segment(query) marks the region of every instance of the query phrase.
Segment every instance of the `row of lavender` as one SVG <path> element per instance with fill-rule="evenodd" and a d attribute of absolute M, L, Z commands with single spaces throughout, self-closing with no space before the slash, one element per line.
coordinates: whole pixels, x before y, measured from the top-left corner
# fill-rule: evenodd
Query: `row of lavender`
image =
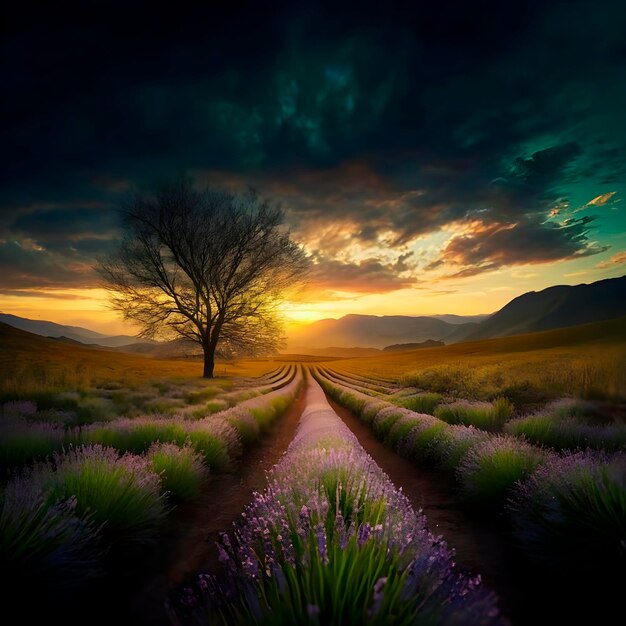
<path fill-rule="evenodd" d="M 594 414 L 593 404 L 582 400 L 566 399 L 553 402 L 533 414 L 512 419 L 513 406 L 504 396 L 491 402 L 460 400 L 445 398 L 440 394 L 421 391 L 414 388 L 394 388 L 379 381 L 367 381 L 361 376 L 328 369 L 320 369 L 326 378 L 365 394 L 382 398 L 394 404 L 417 412 L 431 414 L 448 423 L 469 425 L 493 432 L 501 432 L 522 437 L 531 442 L 541 445 L 546 445 L 558 450 L 570 450 L 589 447 L 603 450 L 616 451 L 626 449 L 626 425 L 622 423 L 603 423 L 587 417 Z"/>
<path fill-rule="evenodd" d="M 258 380 L 257 387 L 235 392 L 241 396 L 242 400 L 230 408 L 201 418 L 189 419 L 184 416 L 148 415 L 129 418 L 123 417 L 105 422 L 99 422 L 79 427 L 68 427 L 62 423 L 37 420 L 36 406 L 32 402 L 7 403 L 3 407 L 0 423 L 0 469 L 10 470 L 28 463 L 44 459 L 71 447 L 95 444 L 112 447 L 121 452 L 143 453 L 155 442 L 169 442 L 180 446 L 188 444 L 203 455 L 205 461 L 212 471 L 220 472 L 228 469 L 240 451 L 240 443 L 247 444 L 257 438 L 261 427 L 283 409 L 281 395 L 275 396 L 270 394 L 292 383 L 297 373 L 297 367 L 283 368 L 274 378 Z M 268 411 L 266 406 L 273 407 L 273 411 Z"/>
<path fill-rule="evenodd" d="M 427 531 L 425 516 L 412 510 L 409 502 L 361 447 L 356 438 L 331 409 L 320 386 L 311 379 L 307 390 L 306 405 L 295 437 L 281 461 L 273 468 L 267 489 L 253 498 L 231 536 L 224 534 L 219 547 L 222 570 L 219 575 L 201 575 L 195 588 L 188 589 L 172 613 L 178 623 L 269 624 L 283 625 L 302 624 L 476 624 L 493 625 L 505 623 L 497 610 L 495 596 L 481 587 L 479 578 L 469 578 L 455 571 L 452 553 L 444 542 Z"/>
<path fill-rule="evenodd" d="M 191 430 L 183 430 L 184 436 L 173 438 L 167 428 L 170 421 L 182 428 L 180 421 L 174 420 L 124 420 L 114 432 L 126 442 L 118 449 L 96 443 L 74 447 L 54 454 L 50 460 L 35 465 L 10 478 L 0 493 L 0 573 L 6 589 L 18 591 L 28 585 L 39 585 L 51 600 L 62 602 L 101 573 L 103 565 L 109 557 L 131 553 L 139 547 L 154 540 L 168 512 L 176 501 L 193 497 L 208 474 L 234 462 L 244 446 L 252 444 L 269 423 L 283 412 L 296 396 L 302 382 L 302 372 L 298 369 L 294 378 L 280 389 L 252 399 L 217 416 L 190 423 Z M 142 454 L 119 451 L 134 446 L 141 449 Z M 221 466 L 211 464 L 216 457 L 225 461 Z"/>
<path fill-rule="evenodd" d="M 566 454 L 534 446 L 518 438 L 485 432 L 470 426 L 449 424 L 431 415 L 418 413 L 357 391 L 320 374 L 319 369 L 315 376 L 327 393 L 371 425 L 375 434 L 400 454 L 423 464 L 452 473 L 455 477 L 466 500 L 496 514 L 504 508 L 509 513 L 515 532 L 525 551 L 562 570 L 564 566 L 585 571 L 593 570 L 606 574 L 623 565 L 626 558 L 626 454 L 589 450 Z"/>

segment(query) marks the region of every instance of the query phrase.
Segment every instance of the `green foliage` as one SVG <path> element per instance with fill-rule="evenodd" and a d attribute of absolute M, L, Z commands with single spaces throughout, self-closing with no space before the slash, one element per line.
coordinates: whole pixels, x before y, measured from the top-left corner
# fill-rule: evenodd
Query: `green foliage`
<path fill-rule="evenodd" d="M 187 433 L 187 438 L 190 443 L 202 456 L 206 464 L 212 473 L 219 473 L 227 471 L 232 468 L 232 464 L 233 460 L 229 453 L 227 442 L 221 437 L 207 428 L 198 428 Z"/>
<path fill-rule="evenodd" d="M 525 478 L 539 465 L 545 462 L 548 456 L 545 452 L 522 441 L 509 437 L 497 436 L 470 448 L 457 467 L 457 474 L 463 495 L 469 502 L 496 509 L 500 509 L 515 484 Z"/>
<path fill-rule="evenodd" d="M 508 399 L 500 397 L 496 399 L 493 403 L 481 402 L 458 401 L 440 405 L 434 412 L 436 417 L 450 424 L 463 424 L 491 431 L 500 429 L 502 425 L 513 413 L 513 406 Z"/>
<path fill-rule="evenodd" d="M 424 392 L 407 397 L 403 397 L 397 401 L 398 404 L 408 409 L 419 413 L 434 414 L 435 408 L 442 402 L 443 398 L 441 394 L 437 393 L 430 393 Z"/>
<path fill-rule="evenodd" d="M 166 513 L 164 497 L 160 494 L 160 477 L 150 470 L 146 459 L 132 455 L 119 456 L 115 450 L 98 446 L 77 449 L 55 457 L 55 471 L 48 466 L 39 467 L 34 476 L 36 483 L 40 485 L 49 506 L 75 497 L 76 513 L 80 518 L 88 514 L 95 524 L 101 527 L 101 532 L 111 544 L 135 544 L 152 540 Z"/>
<path fill-rule="evenodd" d="M 208 470 L 204 463 L 203 458 L 194 448 L 188 445 L 182 447 L 169 443 L 163 444 L 157 443 L 152 445 L 147 454 L 152 470 L 159 475 L 161 479 L 162 489 L 166 491 L 168 495 L 176 500 L 189 500 L 198 494 L 203 481 L 208 475 Z"/>

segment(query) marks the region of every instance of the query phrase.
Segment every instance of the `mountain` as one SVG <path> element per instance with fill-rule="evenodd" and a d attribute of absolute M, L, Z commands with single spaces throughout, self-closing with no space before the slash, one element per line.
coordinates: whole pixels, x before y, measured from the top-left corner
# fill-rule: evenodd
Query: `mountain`
<path fill-rule="evenodd" d="M 0 313 L 0 321 L 15 328 L 35 334 L 47 337 L 58 338 L 62 337 L 79 342 L 82 344 L 96 344 L 100 346 L 111 347 L 119 347 L 138 343 L 138 338 L 126 335 L 120 335 L 110 336 L 84 328 L 58 324 L 53 322 L 40 320 L 33 320 L 9 314 Z M 146 343 L 154 343 L 149 340 L 141 340 Z"/>
<path fill-rule="evenodd" d="M 464 316 L 451 314 L 435 315 L 431 315 L 429 316 L 446 322 L 450 324 L 459 325 L 464 325 L 468 323 L 475 323 L 477 324 L 489 318 L 493 314 L 489 314 L 471 315 Z"/>
<path fill-rule="evenodd" d="M 442 347 L 446 345 L 443 341 L 436 341 L 430 339 L 420 343 L 407 343 L 390 345 L 383 348 L 383 352 L 392 352 L 414 350 L 418 349 L 438 347 Z"/>
<path fill-rule="evenodd" d="M 514 299 L 478 326 L 464 340 L 472 340 L 492 338 L 549 330 L 611 319 L 626 315 L 626 276 L 602 280 L 592 283 L 573 286 L 560 285 L 551 287 L 538 292 L 528 292 Z"/>
<path fill-rule="evenodd" d="M 418 343 L 428 340 L 444 340 L 453 333 L 473 332 L 477 324 L 452 324 L 434 317 L 388 316 L 356 315 L 352 314 L 338 319 L 325 319 L 314 322 L 291 332 L 289 338 L 289 350 L 293 352 L 308 347 L 317 347 L 334 346 L 343 348 L 360 347 L 380 348 L 397 343 Z"/>
<path fill-rule="evenodd" d="M 323 348 L 301 347 L 296 354 L 320 357 L 326 357 L 349 358 L 371 356 L 376 356 L 383 352 L 379 349 L 375 348 L 353 347 L 329 347 Z"/>

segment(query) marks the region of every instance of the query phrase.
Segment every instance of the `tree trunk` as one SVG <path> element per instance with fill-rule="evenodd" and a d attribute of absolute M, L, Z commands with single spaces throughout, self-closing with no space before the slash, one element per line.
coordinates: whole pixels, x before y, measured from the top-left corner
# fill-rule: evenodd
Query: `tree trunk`
<path fill-rule="evenodd" d="M 204 346 L 204 363 L 203 378 L 214 378 L 214 367 L 215 363 L 214 354 L 214 349 L 211 349 L 211 346 Z"/>

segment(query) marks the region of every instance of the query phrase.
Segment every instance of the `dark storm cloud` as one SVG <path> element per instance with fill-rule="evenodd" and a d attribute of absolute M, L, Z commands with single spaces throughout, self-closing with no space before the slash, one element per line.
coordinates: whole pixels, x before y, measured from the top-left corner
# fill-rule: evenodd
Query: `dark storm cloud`
<path fill-rule="evenodd" d="M 566 143 L 503 161 L 490 171 L 486 171 L 482 161 L 453 159 L 446 163 L 439 163 L 420 156 L 404 155 L 402 168 L 411 168 L 414 174 L 410 177 L 385 163 L 377 171 L 371 163 L 359 162 L 346 163 L 329 170 L 287 171 L 277 180 L 262 178 L 255 182 L 271 196 L 282 200 L 290 210 L 290 218 L 296 233 L 303 239 L 332 252 L 339 252 L 349 240 L 369 244 L 377 241 L 378 234 L 385 233 L 379 242 L 399 248 L 416 238 L 451 225 L 468 225 L 474 230 L 469 237 L 473 246 L 484 250 L 489 262 L 459 253 L 444 255 L 429 267 L 433 269 L 445 262 L 474 263 L 477 272 L 517 263 L 542 262 L 601 252 L 603 247 L 589 245 L 588 235 L 592 220 L 561 226 L 545 222 L 550 210 L 559 200 L 563 183 L 574 169 L 580 150 L 576 143 Z M 201 180 L 214 183 L 222 182 L 237 187 L 243 184 L 244 176 L 225 177 L 223 173 L 204 173 Z M 335 233 L 328 231 L 328 222 L 335 226 Z M 508 236 L 492 234 L 507 232 Z M 455 247 L 461 243 L 454 238 Z"/>
<path fill-rule="evenodd" d="M 93 287 L 97 285 L 97 277 L 91 265 L 91 259 L 87 259 L 81 255 L 65 250 L 60 253 L 35 247 L 28 246 L 15 241 L 5 241 L 0 243 L 0 289 L 5 290 L 31 288 Z"/>
<path fill-rule="evenodd" d="M 79 241 L 85 239 L 111 239 L 120 234 L 118 214 L 109 206 L 101 208 L 87 208 L 83 207 L 67 208 L 57 208 L 46 210 L 34 210 L 22 213 L 17 212 L 11 223 L 6 224 L 5 228 L 16 234 L 33 238 L 42 243 L 60 239 L 64 241 Z"/>
<path fill-rule="evenodd" d="M 441 267 L 460 267 L 464 268 L 450 274 L 448 278 L 456 278 L 468 276 L 510 265 L 542 263 L 569 258 L 579 258 L 607 251 L 608 246 L 602 246 L 588 242 L 588 231 L 594 218 L 585 217 L 580 219 L 569 220 L 560 225 L 552 223 L 538 223 L 530 217 L 513 224 L 494 224 L 470 234 L 453 237 L 444 249 L 439 259 L 432 263 L 430 269 Z"/>
<path fill-rule="evenodd" d="M 11 289 L 36 288 L 98 287 L 98 277 L 94 269 L 97 259 L 102 258 L 113 250 L 120 233 L 118 215 L 107 203 L 91 201 L 64 207 L 53 203 L 34 204 L 3 211 L 0 215 L 0 288 Z"/>
<path fill-rule="evenodd" d="M 11 271 L 10 246 L 18 245 L 13 274 L 33 286 L 53 283 L 57 265 L 60 284 L 85 282 L 89 272 L 67 272 L 68 262 L 83 268 L 118 237 L 114 208 L 131 185 L 148 188 L 183 171 L 209 172 L 205 177 L 220 184 L 255 184 L 263 194 L 284 201 L 295 233 L 310 243 L 329 264 L 349 241 L 397 247 L 399 255 L 415 238 L 446 228 L 466 230 L 452 238 L 434 263 L 451 263 L 450 273 L 486 271 L 503 265 L 571 258 L 600 251 L 603 245 L 591 243 L 597 222 L 546 222 L 550 209 L 568 202 L 571 185 L 588 180 L 616 184 L 626 175 L 626 46 L 623 35 L 626 17 L 622 3 L 609 0 L 554 3 L 536 1 L 391 4 L 365 1 L 353 9 L 336 3 L 214 3 L 159 12 L 152 3 L 91 2 L 18 4 L 5 24 L 0 58 L 3 86 L 1 140 L 4 147 L 3 183 L 0 195 L 0 233 L 6 247 L 3 268 Z M 365 274 L 382 290 L 405 283 L 406 270 L 372 258 L 370 267 L 335 266 L 338 284 L 362 286 Z"/>

